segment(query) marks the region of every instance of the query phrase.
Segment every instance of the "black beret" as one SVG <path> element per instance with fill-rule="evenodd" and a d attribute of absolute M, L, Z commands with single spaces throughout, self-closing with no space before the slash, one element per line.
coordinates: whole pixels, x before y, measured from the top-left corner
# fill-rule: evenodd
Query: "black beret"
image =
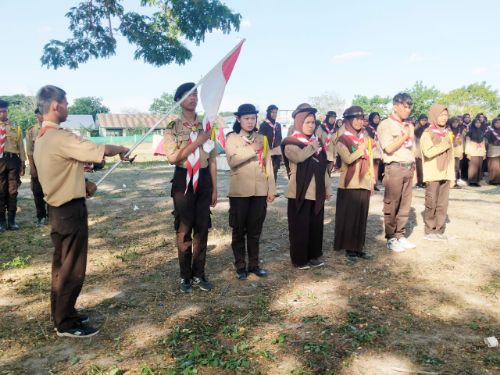
<path fill-rule="evenodd" d="M 192 89 L 195 85 L 196 84 L 192 82 L 188 82 L 181 85 L 176 89 L 174 96 L 174 101 L 178 101 L 183 97 L 185 93 Z"/>
<path fill-rule="evenodd" d="M 345 118 L 350 118 L 360 116 L 364 116 L 364 113 L 362 108 L 358 106 L 351 106 L 344 111 L 343 116 Z"/>
<path fill-rule="evenodd" d="M 233 113 L 235 114 L 234 115 L 239 117 L 240 116 L 251 114 L 258 114 L 259 111 L 258 111 L 254 105 L 250 104 L 243 104 L 238 107 L 238 111 Z"/>
<path fill-rule="evenodd" d="M 273 105 L 269 105 L 266 110 L 267 113 L 269 113 L 273 111 L 274 110 L 278 110 L 278 107 L 276 105 L 272 104 Z"/>

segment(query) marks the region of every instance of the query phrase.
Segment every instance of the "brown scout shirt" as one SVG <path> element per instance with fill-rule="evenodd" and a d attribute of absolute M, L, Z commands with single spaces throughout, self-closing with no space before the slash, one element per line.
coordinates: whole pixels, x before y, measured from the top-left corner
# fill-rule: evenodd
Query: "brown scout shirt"
<path fill-rule="evenodd" d="M 0 126 L 4 126 L 6 130 L 6 141 L 4 147 L 4 152 L 18 154 L 20 158 L 23 165 L 26 159 L 26 155 L 24 147 L 22 131 L 19 127 L 14 127 L 8 122 L 0 122 Z"/>
<path fill-rule="evenodd" d="M 394 142 L 397 138 L 401 136 L 403 130 L 401 124 L 395 120 L 390 118 L 388 118 L 381 122 L 377 129 L 378 138 L 383 152 L 383 159 L 384 163 L 388 164 L 392 162 L 407 163 L 415 162 L 415 148 L 414 129 L 412 125 L 410 125 L 410 134 L 414 144 L 410 147 L 406 147 L 404 144 L 392 154 L 386 154 L 385 149 Z"/>
<path fill-rule="evenodd" d="M 342 164 L 340 168 L 340 174 L 338 187 L 344 189 L 360 189 L 371 190 L 374 183 L 373 168 L 372 164 L 373 160 L 369 160 L 369 168 L 361 180 L 359 174 L 361 163 L 359 162 L 364 153 L 361 149 L 351 153 L 343 143 L 337 142 L 337 151 L 342 161 Z M 345 185 L 345 178 L 348 167 L 351 163 L 355 163 L 355 172 L 347 188 Z M 368 142 L 365 138 L 365 144 L 368 148 Z"/>
<path fill-rule="evenodd" d="M 84 170 L 84 163 L 101 163 L 104 157 L 105 146 L 101 145 L 85 140 L 69 131 L 59 128 L 59 125 L 48 121 L 44 121 L 42 127 L 47 126 L 53 128 L 47 130 L 43 136 L 37 138 L 35 142 L 34 159 L 37 169 L 40 182 L 45 195 L 45 201 L 52 206 L 58 207 L 74 199 L 86 197 Z"/>
<path fill-rule="evenodd" d="M 28 156 L 33 156 L 34 150 L 35 141 L 37 137 L 38 133 L 40 129 L 40 125 L 38 123 L 27 129 L 26 135 L 26 152 Z"/>
<path fill-rule="evenodd" d="M 483 159 L 486 155 L 485 140 L 483 138 L 482 142 L 478 143 L 473 141 L 468 137 L 466 137 L 465 150 L 465 154 L 470 157 L 471 156 L 476 156 L 483 157 Z"/>
<path fill-rule="evenodd" d="M 191 124 L 185 119 L 181 117 L 169 123 L 165 132 L 164 139 L 164 145 L 165 153 L 167 158 L 176 152 L 185 147 L 189 144 L 190 135 L 192 130 Z M 207 168 L 209 159 L 216 158 L 217 154 L 216 146 L 209 154 L 204 151 L 202 146 L 199 147 L 200 153 L 200 168 Z M 187 158 L 174 164 L 179 167 L 187 168 Z M 202 124 L 197 120 L 194 124 L 199 132 L 202 132 Z"/>
<path fill-rule="evenodd" d="M 433 145 L 431 130 L 427 129 L 423 132 L 420 142 L 421 151 L 423 156 L 423 162 L 422 166 L 423 170 L 423 182 L 448 180 L 451 181 L 455 181 L 455 171 L 454 166 L 455 162 L 454 157 L 449 158 L 447 168 L 442 171 L 438 169 L 437 156 L 445 152 L 450 148 L 453 147 L 451 139 L 447 136 L 444 137 L 438 145 Z"/>
<path fill-rule="evenodd" d="M 487 153 L 487 157 L 491 158 L 500 157 L 500 145 L 496 145 L 489 143 L 488 144 Z"/>
<path fill-rule="evenodd" d="M 298 146 L 289 144 L 285 146 L 284 151 L 286 156 L 289 160 L 290 173 L 288 187 L 286 195 L 286 198 L 296 199 L 296 187 L 297 183 L 296 180 L 297 164 L 304 161 L 315 153 L 316 151 L 312 145 L 308 145 L 302 149 Z M 316 184 L 314 176 L 313 176 L 305 194 L 305 199 L 315 201 L 316 199 Z M 327 170 L 325 173 L 325 193 L 327 196 L 331 195 L 331 179 Z"/>
<path fill-rule="evenodd" d="M 335 143 L 337 135 L 337 133 L 333 133 L 331 137 L 330 143 L 326 151 L 327 153 L 327 160 L 330 162 L 335 161 L 336 157 Z M 320 127 L 322 126 L 317 126 L 314 132 L 315 136 L 321 139 L 323 145 L 325 145 L 327 140 L 328 134 Z M 287 135 L 287 136 L 291 136 L 294 133 L 295 129 L 293 125 L 291 125 L 288 130 Z"/>
<path fill-rule="evenodd" d="M 249 134 L 242 130 L 238 133 L 230 133 L 226 140 L 226 155 L 228 163 L 230 167 L 230 183 L 228 197 L 235 197 L 268 196 L 275 195 L 276 191 L 271 156 L 270 152 L 267 153 L 265 163 L 265 169 L 260 165 L 258 157 L 251 144 L 245 141 L 245 137 Z M 262 142 L 264 137 L 260 134 L 256 134 L 256 138 Z"/>

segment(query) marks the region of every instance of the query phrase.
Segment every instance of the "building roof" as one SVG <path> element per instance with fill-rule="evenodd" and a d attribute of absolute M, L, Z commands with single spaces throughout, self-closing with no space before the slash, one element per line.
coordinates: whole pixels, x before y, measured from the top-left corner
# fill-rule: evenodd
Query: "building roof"
<path fill-rule="evenodd" d="M 163 115 L 149 114 L 119 114 L 105 113 L 97 115 L 97 122 L 100 128 L 150 128 L 153 126 L 164 117 Z M 174 119 L 178 117 L 174 115 L 170 115 L 166 119 L 162 120 L 158 128 L 165 129 L 167 124 Z"/>
<path fill-rule="evenodd" d="M 67 120 L 60 124 L 62 128 L 71 129 L 88 129 L 92 130 L 97 129 L 97 127 L 93 119 L 92 115 L 68 115 Z"/>

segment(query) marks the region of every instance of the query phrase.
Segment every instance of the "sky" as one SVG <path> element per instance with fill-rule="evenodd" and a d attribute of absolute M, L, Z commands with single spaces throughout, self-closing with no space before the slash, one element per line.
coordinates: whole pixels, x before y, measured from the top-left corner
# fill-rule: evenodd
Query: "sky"
<path fill-rule="evenodd" d="M 184 65 L 154 67 L 133 58 L 134 47 L 120 37 L 116 55 L 108 59 L 93 60 L 74 70 L 63 68 L 55 70 L 40 66 L 43 45 L 52 39 L 64 39 L 69 36 L 68 21 L 64 14 L 80 0 L 18 1 L 0 0 L 2 47 L 0 95 L 26 94 L 33 95 L 44 84 L 55 84 L 67 91 L 70 104 L 76 97 L 97 96 L 115 113 L 146 112 L 154 99 L 165 92 L 173 93 L 178 85 L 187 81 L 197 81 L 206 73 L 243 37 L 246 41 L 227 87 L 220 111 L 235 111 L 241 103 L 251 103 L 261 110 L 274 103 L 281 109 L 293 109 L 299 104 L 326 92 L 333 92 L 349 104 L 355 94 L 392 96 L 419 81 L 445 92 L 471 83 L 484 81 L 495 90 L 500 90 L 500 0 L 422 0 L 416 1 L 394 0 L 311 0 L 306 2 L 293 0 L 222 0 L 228 7 L 242 15 L 241 30 L 225 35 L 218 31 L 209 34 L 199 46 L 188 43 L 194 57 Z M 139 0 L 123 0 L 124 7 L 138 9 Z"/>

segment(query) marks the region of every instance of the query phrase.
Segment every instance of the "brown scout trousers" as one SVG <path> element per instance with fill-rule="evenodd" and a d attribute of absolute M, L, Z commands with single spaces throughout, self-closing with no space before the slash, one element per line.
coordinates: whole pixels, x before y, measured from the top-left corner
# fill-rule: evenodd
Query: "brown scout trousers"
<path fill-rule="evenodd" d="M 289 231 L 290 251 L 291 261 L 294 266 L 299 267 L 307 265 L 310 260 L 319 258 L 323 254 L 322 250 L 324 219 L 324 206 L 317 215 L 314 212 L 315 201 L 309 200 L 304 200 L 299 211 L 296 211 L 296 199 L 288 199 L 288 219 Z"/>
<path fill-rule="evenodd" d="M 172 182 L 171 196 L 173 197 L 174 209 L 173 214 L 175 218 L 174 226 L 176 231 L 176 241 L 178 249 L 178 256 L 180 268 L 180 275 L 182 279 L 190 279 L 193 277 L 204 277 L 208 235 L 208 231 L 211 226 L 210 211 L 210 207 L 212 191 L 212 182 L 208 167 L 199 169 L 199 178 L 196 193 L 193 189 L 191 180 L 186 194 L 186 178 L 187 170 L 176 166 Z"/>
<path fill-rule="evenodd" d="M 40 219 L 45 218 L 47 215 L 46 208 L 46 204 L 44 200 L 44 194 L 40 183 L 38 178 L 32 176 L 31 179 L 31 188 L 34 198 L 36 210 L 37 218 Z"/>
<path fill-rule="evenodd" d="M 230 208 L 229 211 L 229 224 L 232 229 L 232 240 L 231 244 L 235 260 L 235 266 L 237 270 L 246 270 L 246 253 L 248 253 L 248 269 L 251 270 L 259 267 L 259 243 L 263 225 L 266 216 L 267 206 L 267 197 L 261 196 L 254 196 L 250 197 L 229 197 Z"/>
<path fill-rule="evenodd" d="M 482 178 L 482 171 L 483 157 L 479 156 L 471 156 L 469 160 L 468 161 L 468 183 L 471 184 L 479 184 L 479 183 Z"/>
<path fill-rule="evenodd" d="M 18 189 L 20 181 L 21 160 L 18 155 L 10 153 L 4 153 L 3 157 L 0 160 L 0 222 L 5 223 L 5 209 L 7 209 L 9 218 L 11 221 L 15 217 L 17 209 L 17 203 Z"/>
<path fill-rule="evenodd" d="M 445 229 L 447 213 L 450 185 L 450 181 L 446 180 L 440 181 L 429 181 L 426 183 L 425 198 L 425 210 L 424 212 L 425 234 L 429 234 L 434 233 L 443 234 Z"/>
<path fill-rule="evenodd" d="M 403 237 L 405 233 L 405 227 L 408 220 L 412 197 L 414 166 L 410 168 L 405 167 L 394 164 L 386 164 L 383 184 L 385 188 L 384 197 L 384 204 L 383 208 L 385 228 L 385 235 L 386 239 Z"/>
<path fill-rule="evenodd" d="M 76 326 L 78 317 L 75 308 L 76 301 L 82 288 L 85 276 L 88 246 L 88 215 L 84 197 L 66 203 L 58 207 L 49 206 L 49 218 L 51 226 L 51 237 L 54 248 L 52 264 L 51 311 L 55 327 L 59 330 L 67 330 Z"/>

